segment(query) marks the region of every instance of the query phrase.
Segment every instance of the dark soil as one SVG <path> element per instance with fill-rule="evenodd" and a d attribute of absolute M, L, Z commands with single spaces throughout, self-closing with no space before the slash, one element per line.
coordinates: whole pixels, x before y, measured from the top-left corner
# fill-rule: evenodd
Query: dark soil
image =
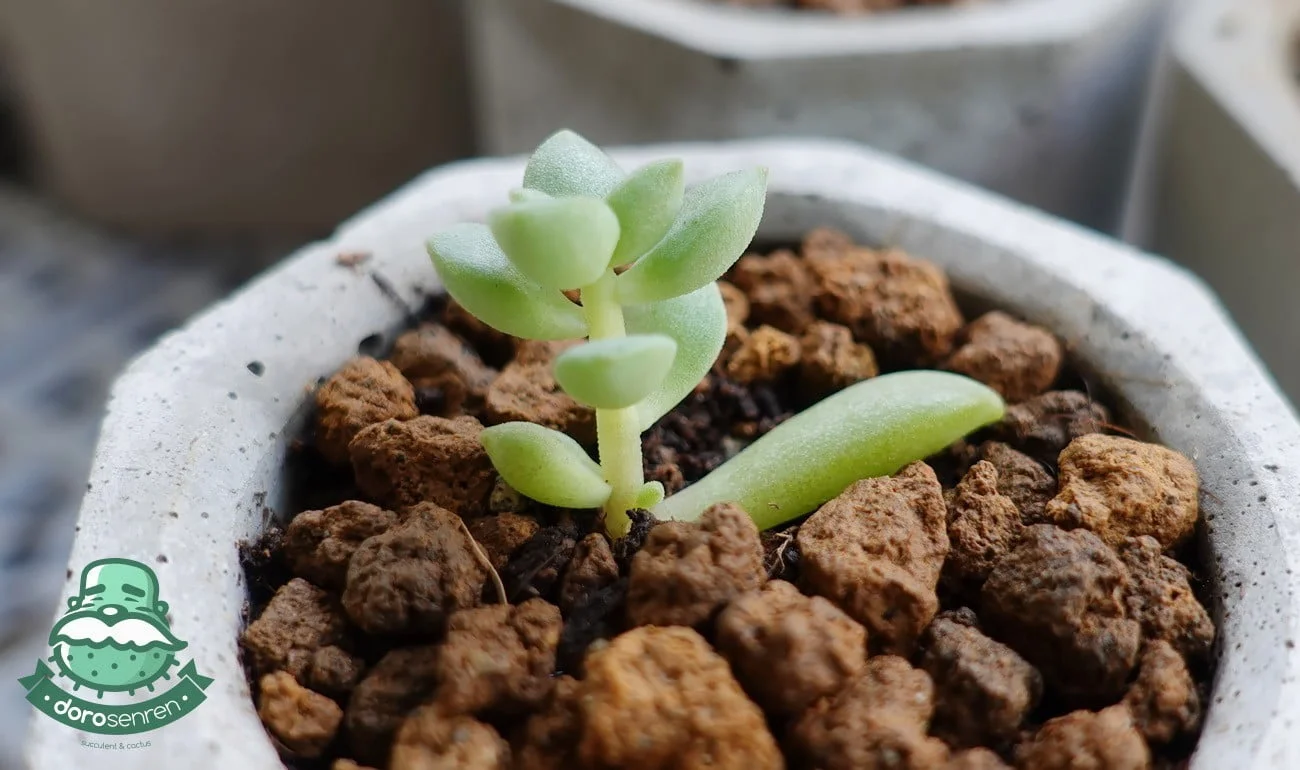
<path fill-rule="evenodd" d="M 861 378 L 866 348 L 888 350 L 880 370 L 948 367 L 1027 397 L 1011 404 L 1007 419 L 888 479 L 862 481 L 812 515 L 760 534 L 736 511 L 716 510 L 696 524 L 663 524 L 636 510 L 630 535 L 593 550 L 585 536 L 602 530 L 595 511 L 559 510 L 526 501 L 498 482 L 487 497 L 471 482 L 483 462 L 472 419 L 489 422 L 483 398 L 457 399 L 469 412 L 448 413 L 443 388 L 414 386 L 371 361 L 358 370 L 377 373 L 321 391 L 343 394 L 326 404 L 337 457 L 339 430 L 362 435 L 373 453 L 377 424 L 423 419 L 420 449 L 383 454 L 441 496 L 391 507 L 383 528 L 364 518 L 386 500 L 366 498 L 349 466 L 329 463 L 308 432 L 290 454 L 286 472 L 291 516 L 240 550 L 250 596 L 244 660 L 265 723 L 290 768 L 314 768 L 513 767 L 860 767 L 949 768 L 1182 767 L 1195 745 L 1213 671 L 1213 629 L 1200 601 L 1195 476 L 1186 457 L 1132 439 L 1101 391 L 1072 367 L 1067 353 L 1041 330 L 1010 318 L 979 316 L 952 296 L 941 273 L 922 261 L 854 246 L 841 235 L 818 230 L 797 247 L 799 276 L 749 292 L 753 314 L 783 326 L 759 332 L 748 306 L 728 306 L 733 331 L 712 375 L 643 437 L 646 476 L 674 492 L 704 476 L 751 442 L 826 394 L 809 390 L 809 364 L 768 355 L 757 345 L 800 350 L 821 382 Z M 459 395 L 473 372 L 510 367 L 515 345 L 437 297 L 412 315 L 413 322 L 443 324 L 468 344 L 464 353 L 417 363 Z M 558 392 L 536 395 L 548 415 L 568 409 Z M 580 704 L 601 703 L 611 718 L 590 722 Z M 439 670 L 443 649 L 473 672 Z M 501 591 L 512 607 L 508 618 L 491 614 Z M 616 748 L 629 742 L 644 748 L 633 763 Z M 760 256 L 736 269 L 768 276 Z M 303 572 L 343 584 L 308 586 Z M 310 532 L 294 516 L 316 510 Z M 844 281 L 845 275 L 879 275 L 876 281 Z M 382 356 L 382 338 L 361 355 Z M 743 368 L 728 361 L 758 352 Z M 477 544 L 469 531 L 496 533 Z M 841 347 L 811 350 L 831 338 Z"/>

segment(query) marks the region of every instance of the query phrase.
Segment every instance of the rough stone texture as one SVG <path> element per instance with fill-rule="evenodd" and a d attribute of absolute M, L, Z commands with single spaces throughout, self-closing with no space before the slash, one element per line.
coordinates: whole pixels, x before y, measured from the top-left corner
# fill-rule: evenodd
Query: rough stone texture
<path fill-rule="evenodd" d="M 578 754 L 582 763 L 589 766 L 633 766 L 650 770 L 721 768 L 725 770 L 776 770 L 785 764 L 759 708 L 746 696 L 725 662 L 696 631 L 685 628 L 643 627 L 627 632 L 588 656 L 578 698 L 583 727 Z"/>
<path fill-rule="evenodd" d="M 1054 464 L 1058 455 L 1076 438 L 1102 431 L 1110 418 L 1104 406 L 1093 401 L 1089 395 L 1078 391 L 1050 391 L 1018 404 L 1010 405 L 1003 420 L 996 426 L 995 431 L 1006 442 L 1039 459 L 1049 460 Z"/>
<path fill-rule="evenodd" d="M 450 617 L 446 639 L 439 656 L 437 702 L 451 713 L 514 712 L 531 709 L 542 702 L 552 686 L 551 675 L 555 668 L 556 651 L 563 623 L 556 607 L 540 599 L 532 599 L 517 606 L 499 605 L 459 611 Z"/>
<path fill-rule="evenodd" d="M 999 493 L 1011 499 L 1019 510 L 1023 521 L 1028 524 L 1046 522 L 1045 509 L 1047 504 L 1057 493 L 1057 480 L 1035 459 L 1001 442 L 989 441 L 979 445 L 978 457 L 992 464 L 998 472 L 997 488 Z"/>
<path fill-rule="evenodd" d="M 265 674 L 284 669 L 296 679 L 305 680 L 314 653 L 321 648 L 345 642 L 348 636 L 346 621 L 340 608 L 329 594 L 300 578 L 295 578 L 280 588 L 259 617 L 248 626 L 241 639 L 241 645 L 249 656 L 256 672 Z"/>
<path fill-rule="evenodd" d="M 798 339 L 771 326 L 764 325 L 741 338 L 739 346 L 731 353 L 724 370 L 731 379 L 744 384 L 776 381 L 797 366 L 800 359 L 800 344 Z"/>
<path fill-rule="evenodd" d="M 1145 646 L 1140 660 L 1138 677 L 1125 696 L 1124 703 L 1132 714 L 1135 726 L 1150 745 L 1163 745 L 1183 736 L 1193 734 L 1199 726 L 1201 715 L 1201 700 L 1195 684 L 1181 655 L 1168 642 L 1156 641 Z"/>
<path fill-rule="evenodd" d="M 1150 753 L 1141 736 L 1134 727 L 1128 710 L 1123 705 L 1106 708 L 1100 712 L 1078 711 L 1049 721 L 1029 740 L 1016 749 L 1016 765 L 1022 770 L 1145 770 L 1150 767 Z"/>
<path fill-rule="evenodd" d="M 850 329 L 841 325 L 819 320 L 808 326 L 799 340 L 801 353 L 800 370 L 800 384 L 806 395 L 816 397 L 840 390 L 860 381 L 876 376 L 879 370 L 873 353 L 870 348 L 854 341 Z"/>
<path fill-rule="evenodd" d="M 463 523 L 457 516 L 431 503 L 426 503 L 413 508 L 401 524 L 365 541 L 357 550 L 350 564 L 342 603 L 350 619 L 360 628 L 370 633 L 432 633 L 441 631 L 446 617 L 457 610 L 477 606 L 488 575 L 485 565 L 477 558 Z"/>
<path fill-rule="evenodd" d="M 488 422 L 495 424 L 513 421 L 533 422 L 569 434 L 581 442 L 590 443 L 595 441 L 595 411 L 577 402 L 562 390 L 555 380 L 550 362 L 525 363 L 517 360 L 504 369 L 492 384 L 487 393 L 485 414 Z"/>
<path fill-rule="evenodd" d="M 789 239 L 825 221 L 850 222 L 864 242 L 896 243 L 942 263 L 963 291 L 1018 314 L 1044 320 L 1139 423 L 1202 464 L 1206 546 L 1226 580 L 1210 585 L 1223 611 L 1224 664 L 1217 672 L 1216 699 L 1197 750 L 1206 767 L 1274 770 L 1270 757 L 1300 755 L 1300 734 L 1281 726 L 1300 710 L 1300 683 L 1290 676 L 1296 651 L 1277 641 L 1300 621 L 1300 575 L 1287 573 L 1300 537 L 1300 497 L 1293 470 L 1300 467 L 1300 426 L 1224 313 L 1200 283 L 1168 264 L 882 157 L 867 149 L 817 141 L 766 141 L 708 146 L 654 147 L 616 153 L 624 169 L 669 156 L 684 158 L 691 181 L 755 164 L 771 168 L 766 220 L 760 239 Z M 173 628 L 202 673 L 215 677 L 206 706 L 185 717 L 185 730 L 152 732 L 150 751 L 97 754 L 105 770 L 165 770 L 179 764 L 198 770 L 231 767 L 274 770 L 282 766 L 250 703 L 240 660 L 212 628 L 219 622 L 237 629 L 246 597 L 234 547 L 212 546 L 257 537 L 265 492 L 272 501 L 285 492 L 282 470 L 266 459 L 284 451 L 295 436 L 285 433 L 304 403 L 304 376 L 330 373 L 354 356 L 361 336 L 402 328 L 405 311 L 376 290 L 370 277 L 335 265 L 339 252 L 365 250 L 407 303 L 417 307 L 434 284 L 419 244 L 429 233 L 469 218 L 481 219 L 522 176 L 522 160 L 478 162 L 433 172 L 339 230 L 334 239 L 300 252 L 138 358 L 119 379 L 103 425 L 68 567 L 74 572 L 106 553 L 174 556 L 179 546 L 211 557 L 154 564 L 172 611 Z M 24 750 L 33 767 L 78 767 L 86 758 L 77 734 L 52 719 L 33 720 Z M 1020 8 L 1085 15 L 1103 11 L 1104 4 L 1049 5 L 1006 3 Z M 266 366 L 255 378 L 243 364 L 255 358 Z M 75 585 L 68 585 L 56 604 L 61 610 Z"/>
<path fill-rule="evenodd" d="M 1010 766 L 1005 763 L 998 754 L 984 748 L 976 748 L 957 752 L 951 755 L 947 763 L 943 766 L 943 770 L 1011 770 Z"/>
<path fill-rule="evenodd" d="M 744 326 L 750 315 L 750 302 L 746 293 L 733 284 L 725 280 L 718 280 L 717 284 L 725 306 L 728 325 Z"/>
<path fill-rule="evenodd" d="M 693 626 L 705 623 L 732 598 L 761 586 L 766 579 L 759 533 L 751 518 L 735 504 L 724 503 L 711 506 L 696 523 L 670 522 L 658 524 L 651 531 L 643 547 L 632 559 L 627 600 L 628 619 L 634 625 L 674 625 Z"/>
<path fill-rule="evenodd" d="M 562 581 L 559 599 L 559 607 L 566 612 L 571 611 L 579 601 L 592 593 L 608 586 L 619 578 L 619 569 L 607 539 L 601 532 L 588 534 L 577 545 Z"/>
<path fill-rule="evenodd" d="M 1060 342 L 1046 329 L 1021 322 L 1000 311 L 992 311 L 973 321 L 962 330 L 960 345 L 946 362 L 945 367 L 983 382 L 1001 394 L 1007 402 L 1019 402 L 1046 391 L 1056 379 L 1064 357 Z"/>
<path fill-rule="evenodd" d="M 332 463 L 341 465 L 348 462 L 348 447 L 353 438 L 365 427 L 390 419 L 403 420 L 417 417 L 414 388 L 391 363 L 360 356 L 348 362 L 318 389 L 315 396 L 317 419 L 316 448 Z"/>
<path fill-rule="evenodd" d="M 497 374 L 495 370 L 484 365 L 477 353 L 458 337 L 441 325 L 426 324 L 397 338 L 389 360 L 417 390 L 437 390 L 441 397 L 442 415 L 455 415 L 465 413 L 476 414 L 481 410 L 487 389 Z"/>
<path fill-rule="evenodd" d="M 1038 672 L 1011 648 L 989 638 L 959 617 L 949 617 L 947 612 L 932 622 L 921 642 L 924 649 L 919 666 L 931 676 L 935 684 L 935 711 L 932 732 L 953 747 L 1004 746 L 1014 740 L 1026 715 L 1035 708 L 1042 693 L 1042 679 Z"/>
<path fill-rule="evenodd" d="M 801 553 L 801 585 L 810 592 L 827 598 L 867 628 L 873 649 L 907 655 L 939 607 L 935 589 L 949 545 L 946 529 L 946 507 L 940 486 L 932 469 L 923 463 L 913 463 L 893 477 L 868 479 L 855 483 L 812 515 L 800 528 L 796 539 Z"/>
<path fill-rule="evenodd" d="M 769 325 L 788 333 L 798 335 L 814 321 L 813 304 L 815 284 L 805 262 L 789 250 L 781 249 L 768 255 L 748 254 L 740 259 L 729 274 L 732 283 L 746 294 L 749 301 L 749 317 L 754 325 Z"/>
<path fill-rule="evenodd" d="M 393 747 L 389 770 L 450 770 L 454 768 L 466 770 L 510 770 L 510 747 L 493 728 L 470 717 L 446 715 L 435 706 L 424 706 L 409 716 L 399 730 Z"/>
<path fill-rule="evenodd" d="M 999 474 L 990 462 L 980 461 L 972 467 L 958 485 L 948 504 L 948 536 L 951 549 L 943 568 L 957 580 L 980 585 L 998 562 L 1016 545 L 1024 531 L 1020 513 L 1013 501 L 999 492 Z"/>
<path fill-rule="evenodd" d="M 475 418 L 464 416 L 451 419 L 423 416 L 405 422 L 389 421 L 374 425 L 359 433 L 349 448 L 358 486 L 369 496 L 399 509 L 426 502 L 435 504 L 467 518 L 484 513 L 497 475 L 478 437 L 483 427 Z"/>
<path fill-rule="evenodd" d="M 507 513 L 501 513 L 468 521 L 467 526 L 471 535 L 487 554 L 494 569 L 500 570 L 504 568 L 513 554 L 539 530 L 540 525 L 533 517 Z"/>
<path fill-rule="evenodd" d="M 352 500 L 319 511 L 305 511 L 295 516 L 285 530 L 283 546 L 285 558 L 294 573 L 321 587 L 341 589 L 345 583 L 348 564 L 357 547 L 367 538 L 384 532 L 398 520 L 396 514 L 365 502 Z"/>
<path fill-rule="evenodd" d="M 516 745 L 514 753 L 515 770 L 568 770 L 578 766 L 577 747 L 581 734 L 581 714 L 578 702 L 579 683 L 570 676 L 561 676 L 556 679 L 546 704 L 529 718 Z"/>
<path fill-rule="evenodd" d="M 933 707 L 933 685 L 925 672 L 913 668 L 903 659 L 889 654 L 870 658 L 862 675 L 835 694 L 814 704 L 793 727 L 789 743 L 794 752 L 807 766 L 831 770 L 941 770 L 948 757 L 948 749 L 940 740 L 926 736 L 926 732 Z"/>
<path fill-rule="evenodd" d="M 489 356 L 493 365 L 499 366 L 513 356 L 514 338 L 489 326 L 471 314 L 453 299 L 448 298 L 439 320 L 448 328 Z"/>
<path fill-rule="evenodd" d="M 1208 659 L 1215 634 L 1215 629 L 1206 609 L 1200 604 L 1189 584 L 1190 574 L 1187 568 L 1173 559 L 1162 555 L 1159 544 L 1153 538 L 1143 537 L 1127 541 L 1119 550 L 1120 558 L 1127 567 L 1132 578 L 1125 600 L 1129 615 L 1141 623 L 1143 636 L 1150 640 L 1164 640 L 1190 660 L 1201 661 Z"/>
<path fill-rule="evenodd" d="M 437 646 L 423 646 L 396 649 L 387 653 L 367 674 L 355 689 L 347 705 L 344 724 L 349 746 L 354 757 L 375 767 L 387 767 L 390 746 L 394 736 L 409 713 L 432 696 L 436 685 Z"/>
<path fill-rule="evenodd" d="M 328 646 L 319 649 L 313 654 L 306 673 L 306 685 L 312 689 L 332 698 L 341 704 L 346 704 L 347 698 L 361 679 L 365 671 L 365 664 L 362 659 L 336 646 Z"/>
<path fill-rule="evenodd" d="M 1118 547 L 1127 537 L 1152 536 L 1167 550 L 1191 536 L 1197 520 L 1199 483 L 1195 466 L 1184 455 L 1162 446 L 1121 437 L 1092 434 L 1075 439 L 1061 454 L 1059 460 L 1059 493 L 1046 507 L 1046 516 L 1051 522 L 1069 529 L 1084 527 L 1094 532 L 1110 545 Z"/>
<path fill-rule="evenodd" d="M 330 699 L 303 687 L 287 672 L 280 671 L 264 676 L 259 683 L 259 716 L 270 732 L 293 754 L 306 758 L 318 757 L 334 739 L 343 715 L 339 706 Z"/>
<path fill-rule="evenodd" d="M 781 717 L 795 716 L 819 697 L 830 695 L 862 671 L 866 660 L 866 633 L 864 628 L 822 597 L 806 597 L 791 584 L 783 581 L 770 581 L 761 591 L 743 595 L 732 602 L 718 618 L 716 648 L 729 662 L 735 675 L 750 696 L 770 715 Z"/>
<path fill-rule="evenodd" d="M 1089 704 L 1118 698 L 1135 663 L 1140 641 L 1140 625 L 1128 616 L 1124 598 L 1130 583 L 1128 572 L 1113 551 L 1092 533 L 1082 529 L 1068 532 L 1047 524 L 1028 527 L 1020 544 L 995 567 L 982 588 L 981 615 L 998 639 L 1008 644 L 1039 669 L 1046 681 L 1070 701 Z"/>

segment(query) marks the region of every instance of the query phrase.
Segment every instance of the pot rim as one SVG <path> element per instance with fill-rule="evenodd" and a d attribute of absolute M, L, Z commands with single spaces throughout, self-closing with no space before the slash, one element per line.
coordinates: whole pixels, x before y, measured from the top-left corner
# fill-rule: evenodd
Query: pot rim
<path fill-rule="evenodd" d="M 843 141 L 785 139 L 623 148 L 612 153 L 627 168 L 665 156 L 682 157 L 691 180 L 752 164 L 768 166 L 772 201 L 760 232 L 763 238 L 792 238 L 821 223 L 843 228 L 856 238 L 898 246 L 945 266 L 955 286 L 1052 329 L 1140 421 L 1152 437 L 1189 454 L 1202 470 L 1208 560 L 1222 655 L 1195 768 L 1282 768 L 1300 754 L 1300 734 L 1289 723 L 1300 714 L 1300 657 L 1291 648 L 1300 635 L 1300 569 L 1291 569 L 1300 550 L 1300 487 L 1288 475 L 1300 468 L 1300 424 L 1212 295 L 1190 274 L 1158 258 L 906 163 Z M 421 244 L 434 231 L 462 220 L 481 220 L 522 177 L 522 157 L 461 162 L 430 171 L 344 224 L 332 239 L 309 247 L 164 339 L 132 363 L 113 389 L 73 547 L 67 596 L 81 567 L 95 558 L 123 556 L 149 562 L 157 572 L 177 636 L 187 640 L 200 672 L 217 679 L 206 704 L 171 728 L 149 734 L 160 769 L 185 758 L 192 767 L 280 767 L 249 698 L 236 646 L 245 592 L 234 542 L 262 530 L 276 506 L 283 459 L 314 377 L 330 373 L 374 332 L 389 340 L 408 315 L 369 276 L 381 272 L 405 303 L 413 305 L 437 282 Z M 37 714 L 26 752 L 33 768 L 80 766 L 78 733 Z M 127 751 L 96 754 L 99 767 L 150 767 L 155 760 Z M 374 255 L 360 270 L 339 266 L 337 255 L 362 249 Z M 245 364 L 263 362 L 260 375 Z"/>

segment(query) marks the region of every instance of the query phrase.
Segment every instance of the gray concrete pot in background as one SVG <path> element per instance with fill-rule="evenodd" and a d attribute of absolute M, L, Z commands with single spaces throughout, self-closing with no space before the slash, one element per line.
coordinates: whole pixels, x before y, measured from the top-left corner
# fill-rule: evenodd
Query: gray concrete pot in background
<path fill-rule="evenodd" d="M 770 196 L 760 238 L 792 240 L 816 225 L 838 226 L 862 241 L 896 245 L 944 265 L 958 290 L 1050 327 L 1148 435 L 1193 457 L 1202 473 L 1204 520 L 1200 541 L 1210 567 L 1206 576 L 1222 652 L 1194 770 L 1290 770 L 1300 762 L 1300 655 L 1291 642 L 1300 638 L 1300 485 L 1300 426 L 1211 294 L 1184 271 L 1107 239 L 873 152 L 837 142 L 752 141 L 706 145 L 664 145 L 616 152 L 626 168 L 667 156 L 682 157 L 692 178 L 759 164 L 770 168 Z M 411 304 L 438 285 L 422 243 L 432 232 L 456 222 L 483 218 L 520 180 L 524 162 L 518 158 L 467 162 L 430 172 L 343 226 L 332 239 L 313 245 L 158 344 L 132 365 L 116 385 L 99 444 L 69 568 L 71 594 L 80 570 L 92 560 L 116 555 L 153 564 L 171 608 L 172 626 L 203 673 L 214 678 L 206 703 L 176 724 L 149 734 L 150 748 L 107 752 L 82 747 L 79 733 L 37 714 L 26 753 L 33 770 L 85 767 L 160 770 L 166 768 L 268 770 L 281 766 L 251 704 L 237 645 L 246 594 L 235 542 L 258 535 L 273 510 L 286 515 L 283 461 L 303 418 L 312 383 L 379 338 L 390 342 L 403 323 L 404 309 L 378 289 L 370 273 L 381 274 Z M 358 250 L 372 252 L 372 260 L 359 268 L 340 266 L 337 255 Z"/>
<path fill-rule="evenodd" d="M 1293 401 L 1300 400 L 1300 160 L 1300 0 L 1197 0 L 1186 9 L 1174 27 L 1159 108 L 1154 117 L 1149 166 L 1127 228 L 1132 239 L 1189 267 L 1212 285 Z"/>
<path fill-rule="evenodd" d="M 140 0 L 6 0 L 0 3 L 0 56 L 6 63 L 33 146 L 39 179 L 48 190 L 85 217 L 146 232 L 197 231 L 214 234 L 272 231 L 314 237 L 431 165 L 472 155 L 461 0 L 353 2 L 349 0 L 280 0 L 276 2 Z"/>
<path fill-rule="evenodd" d="M 821 136 L 858 140 L 1096 228 L 1115 229 L 1164 0 L 995 0 L 952 7 L 934 6 L 850 18 L 790 9 L 739 9 L 705 0 L 477 0 L 470 6 L 476 115 L 482 151 L 511 154 L 531 149 L 557 125 L 568 125 L 600 144 L 790 136 Z"/>

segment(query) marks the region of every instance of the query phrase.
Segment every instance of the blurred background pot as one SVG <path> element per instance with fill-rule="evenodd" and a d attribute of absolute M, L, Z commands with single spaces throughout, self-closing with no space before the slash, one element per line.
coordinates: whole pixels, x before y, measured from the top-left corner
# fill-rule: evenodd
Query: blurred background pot
<path fill-rule="evenodd" d="M 1196 0 L 1182 13 L 1173 31 L 1158 107 L 1154 112 L 1149 156 L 1127 225 L 1130 239 L 1192 268 L 1212 285 L 1293 401 L 1300 401 L 1300 195 L 1300 0 Z"/>
<path fill-rule="evenodd" d="M 1300 656 L 1291 641 L 1300 637 L 1299 517 L 1300 426 L 1211 294 L 1189 274 L 1163 261 L 928 172 L 846 144 L 789 140 L 649 147 L 614 153 L 627 169 L 663 157 L 682 157 L 692 181 L 759 163 L 770 168 L 769 197 L 759 239 L 788 242 L 821 225 L 839 227 L 860 243 L 892 244 L 943 265 L 958 291 L 1048 327 L 1062 339 L 1093 382 L 1108 389 L 1148 436 L 1196 459 L 1201 478 L 1203 519 L 1198 542 L 1205 557 L 1204 593 L 1219 630 L 1219 660 L 1207 718 L 1191 770 L 1294 770 L 1299 752 Z M 96 769 L 272 770 L 283 767 L 251 703 L 237 643 L 248 601 L 236 542 L 257 536 L 287 504 L 286 455 L 309 415 L 310 385 L 362 350 L 382 349 L 408 321 L 408 309 L 438 285 L 422 243 L 429 234 L 466 219 L 482 219 L 520 181 L 523 159 L 473 161 L 430 172 L 346 224 L 332 239 L 309 247 L 150 349 L 117 381 L 98 446 L 68 570 L 75 576 L 92 560 L 111 554 L 152 564 L 171 604 L 172 628 L 201 672 L 214 679 L 204 703 L 177 728 L 151 732 L 146 750 L 96 752 Z M 32 770 L 64 770 L 86 764 L 80 733 L 38 716 L 26 749 Z M 374 255 L 359 267 L 339 263 L 339 254 L 360 252 Z M 388 280 L 400 301 L 376 289 L 374 273 Z"/>
<path fill-rule="evenodd" d="M 700 0 L 477 0 L 470 5 L 476 112 L 482 149 L 493 154 L 530 150 L 558 125 L 568 125 L 599 144 L 795 135 L 835 137 L 861 141 L 1091 226 L 1115 230 L 1164 0 L 1005 0 L 911 8 L 851 17 L 782 8 L 751 9 Z"/>
<path fill-rule="evenodd" d="M 470 154 L 471 144 L 460 0 L 382 0 L 360 3 L 349 0 L 186 0 L 113 0 L 7 0 L 0 4 L 0 55 L 6 59 L 36 157 L 35 170 L 42 185 L 77 212 L 100 221 L 147 232 L 198 231 L 221 233 L 252 231 L 325 232 L 343 218 L 431 164 Z"/>

